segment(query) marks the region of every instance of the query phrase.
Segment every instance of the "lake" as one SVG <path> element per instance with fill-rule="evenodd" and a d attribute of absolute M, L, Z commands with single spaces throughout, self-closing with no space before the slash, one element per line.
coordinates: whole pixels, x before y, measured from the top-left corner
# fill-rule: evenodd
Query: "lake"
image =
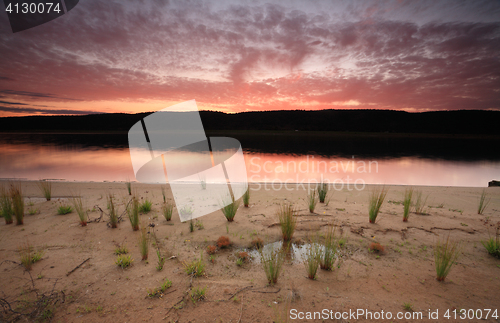
<path fill-rule="evenodd" d="M 381 136 L 350 134 L 327 135 L 323 134 L 273 133 L 250 134 L 238 133 L 234 135 L 242 144 L 249 182 L 266 184 L 277 189 L 291 183 L 313 183 L 323 180 L 343 185 L 380 184 L 484 187 L 489 181 L 500 178 L 500 140 L 493 138 L 455 138 L 451 136 L 430 137 L 396 136 Z M 135 179 L 131 162 L 126 134 L 0 134 L 0 178 L 19 178 L 31 180 L 52 179 L 71 181 L 122 181 Z"/>

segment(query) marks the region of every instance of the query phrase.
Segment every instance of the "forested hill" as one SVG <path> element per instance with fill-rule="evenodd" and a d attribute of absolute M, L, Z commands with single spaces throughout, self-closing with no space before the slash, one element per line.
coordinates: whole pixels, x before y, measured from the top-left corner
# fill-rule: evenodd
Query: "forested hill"
<path fill-rule="evenodd" d="M 386 133 L 467 134 L 477 134 L 500 135 L 500 111 L 465 110 L 457 111 L 442 111 L 415 113 L 387 110 L 331 110 L 309 111 L 296 110 L 292 111 L 278 111 L 246 112 L 234 114 L 228 114 L 220 112 L 202 111 L 200 113 L 206 131 L 227 130 L 236 130 L 303 131 L 377 132 Z M 78 116 L 44 116 L 10 117 L 0 118 L 0 132 L 109 132 L 127 132 L 133 124 L 151 113 L 127 114 L 97 114 Z"/>

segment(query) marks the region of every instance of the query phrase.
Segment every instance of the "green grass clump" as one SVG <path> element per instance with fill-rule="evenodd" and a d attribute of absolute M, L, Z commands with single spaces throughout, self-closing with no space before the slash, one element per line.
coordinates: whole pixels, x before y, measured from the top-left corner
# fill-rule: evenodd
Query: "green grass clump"
<path fill-rule="evenodd" d="M 249 207 L 250 193 L 250 188 L 248 187 L 243 196 L 243 199 L 244 207 Z"/>
<path fill-rule="evenodd" d="M 404 222 L 407 222 L 409 218 L 409 215 L 411 211 L 412 198 L 414 190 L 413 187 L 410 187 L 405 189 L 405 193 L 403 203 L 404 208 L 403 219 Z"/>
<path fill-rule="evenodd" d="M 277 213 L 278 220 L 280 224 L 282 235 L 284 241 L 289 241 L 292 239 L 296 226 L 297 222 L 296 215 L 296 211 L 291 204 L 282 204 L 279 209 Z"/>
<path fill-rule="evenodd" d="M 129 195 L 132 195 L 131 182 L 128 178 L 125 182 L 127 189 Z"/>
<path fill-rule="evenodd" d="M 140 229 L 139 243 L 139 247 L 142 259 L 143 260 L 147 260 L 148 258 L 149 253 L 150 237 L 149 232 L 147 232 L 147 228 L 143 226 Z"/>
<path fill-rule="evenodd" d="M 8 192 L 5 188 L 5 187 L 1 186 L 0 189 L 0 201 L 1 215 L 4 219 L 6 224 L 12 224 L 13 222 L 13 217 L 12 219 L 13 211 L 12 201 L 11 199 Z"/>
<path fill-rule="evenodd" d="M 159 287 L 155 288 L 156 289 L 150 290 L 148 288 L 148 297 L 152 298 L 155 297 L 162 297 L 164 292 L 169 288 L 172 286 L 172 282 L 168 279 L 166 279 L 164 283 Z"/>
<path fill-rule="evenodd" d="M 420 215 L 424 215 L 426 214 L 425 209 L 425 205 L 427 201 L 428 197 L 428 195 L 424 197 L 423 194 L 423 192 L 419 190 L 418 189 L 415 193 L 416 197 L 414 209 L 415 209 L 415 213 Z"/>
<path fill-rule="evenodd" d="M 310 213 L 314 213 L 315 208 L 317 204 L 318 200 L 316 197 L 316 192 L 315 190 L 311 190 L 313 191 L 309 192 L 307 199 L 308 203 L 308 206 Z"/>
<path fill-rule="evenodd" d="M 152 206 L 152 202 L 146 198 L 144 202 L 141 204 L 139 208 L 140 212 L 145 213 L 149 213 L 151 210 Z"/>
<path fill-rule="evenodd" d="M 318 195 L 320 204 L 321 203 L 325 203 L 325 200 L 327 196 L 329 190 L 329 186 L 328 183 L 321 182 L 317 187 Z"/>
<path fill-rule="evenodd" d="M 336 231 L 336 227 L 333 223 L 332 225 L 328 227 L 325 236 L 324 248 L 320 256 L 320 268 L 324 270 L 333 270 L 335 261 L 336 259 L 336 255 L 339 243 L 337 240 L 335 233 Z"/>
<path fill-rule="evenodd" d="M 123 255 L 128 253 L 129 252 L 127 247 L 126 246 L 122 244 L 123 245 L 118 245 L 115 249 L 114 254 L 117 255 Z"/>
<path fill-rule="evenodd" d="M 115 264 L 123 269 L 130 267 L 132 264 L 133 260 L 130 255 L 126 256 L 127 255 L 120 255 L 116 257 Z"/>
<path fill-rule="evenodd" d="M 437 240 L 436 245 L 434 250 L 435 266 L 438 281 L 444 281 L 454 263 L 456 262 L 460 255 L 461 250 L 461 246 L 460 242 L 454 241 L 450 241 L 449 237 L 444 241 Z"/>
<path fill-rule="evenodd" d="M 57 212 L 59 215 L 63 215 L 71 213 L 73 210 L 71 206 L 67 205 L 60 205 L 57 210 Z"/>
<path fill-rule="evenodd" d="M 322 253 L 322 251 L 320 245 L 314 241 L 307 247 L 306 252 L 306 257 L 304 261 L 304 264 L 306 269 L 307 275 L 309 279 L 315 280 L 316 278 L 317 271 L 320 264 L 320 260 Z"/>
<path fill-rule="evenodd" d="M 78 215 L 80 222 L 81 226 L 86 226 L 87 224 L 87 214 L 81 197 L 80 196 L 76 196 L 71 198 L 71 202 Z"/>
<path fill-rule="evenodd" d="M 387 194 L 387 191 L 384 186 L 380 189 L 374 189 L 371 193 L 369 199 L 369 222 L 371 223 L 375 223 L 379 212 Z"/>
<path fill-rule="evenodd" d="M 201 254 L 199 259 L 196 259 L 191 262 L 184 262 L 183 264 L 185 272 L 189 275 L 191 275 L 197 277 L 204 275 L 205 271 L 205 264 L 203 260 L 203 254 Z"/>
<path fill-rule="evenodd" d="M 127 210 L 127 214 L 132 227 L 133 231 L 138 231 L 139 229 L 139 202 L 136 196 L 134 194 Z"/>
<path fill-rule="evenodd" d="M 117 228 L 118 222 L 119 221 L 118 216 L 117 210 L 114 203 L 114 198 L 112 194 L 108 192 L 107 197 L 107 206 L 108 204 L 110 222 L 109 223 L 112 229 L 113 228 Z"/>
<path fill-rule="evenodd" d="M 165 201 L 162 207 L 162 211 L 164 216 L 166 220 L 167 221 L 171 221 L 172 216 L 173 212 L 173 206 L 171 203 L 167 203 Z"/>
<path fill-rule="evenodd" d="M 49 181 L 43 180 L 39 180 L 41 181 L 37 182 L 37 185 L 45 198 L 46 198 L 47 201 L 50 201 L 51 199 L 52 183 Z"/>
<path fill-rule="evenodd" d="M 491 201 L 491 196 L 490 198 L 486 198 L 488 197 L 486 191 L 486 189 L 483 189 L 483 190 L 480 197 L 478 207 L 478 214 L 482 215 L 484 211 L 488 205 Z"/>
<path fill-rule="evenodd" d="M 228 222 L 233 222 L 234 220 L 235 215 L 239 206 L 240 201 L 235 201 L 233 196 L 228 197 L 230 198 L 223 199 L 223 205 L 225 205 L 226 206 L 222 206 L 221 210 L 226 218 Z"/>
<path fill-rule="evenodd" d="M 269 285 L 273 285 L 277 283 L 280 274 L 282 269 L 285 258 L 286 251 L 282 249 L 275 249 L 271 251 L 264 252 L 263 249 L 259 249 L 261 263 L 265 272 Z"/>
<path fill-rule="evenodd" d="M 500 226 L 497 226 L 496 230 L 496 234 L 494 238 L 490 236 L 490 239 L 486 241 L 480 241 L 487 250 L 489 254 L 498 258 L 500 258 Z"/>
<path fill-rule="evenodd" d="M 194 223 L 192 219 L 191 219 L 189 223 L 189 230 L 190 232 L 194 232 Z"/>
<path fill-rule="evenodd" d="M 163 199 L 163 203 L 166 203 L 166 190 L 165 186 L 162 185 L 161 188 L 162 195 Z"/>
<path fill-rule="evenodd" d="M 158 248 L 157 253 L 158 260 L 156 268 L 159 272 L 160 271 L 162 270 L 166 260 L 164 256 L 161 253 L 159 249 Z"/>
<path fill-rule="evenodd" d="M 9 193 L 12 203 L 13 208 L 12 208 L 14 216 L 15 216 L 17 225 L 22 225 L 24 220 L 24 198 L 22 194 L 22 187 L 20 183 L 12 183 L 10 187 Z"/>
<path fill-rule="evenodd" d="M 205 299 L 207 287 L 202 288 L 196 287 L 191 290 L 190 297 L 194 305 L 196 302 Z"/>
<path fill-rule="evenodd" d="M 27 242 L 19 248 L 19 251 L 21 263 L 25 268 L 28 271 L 32 269 L 32 265 L 42 259 L 43 255 L 43 251 L 39 251 L 35 252 L 33 246 Z"/>

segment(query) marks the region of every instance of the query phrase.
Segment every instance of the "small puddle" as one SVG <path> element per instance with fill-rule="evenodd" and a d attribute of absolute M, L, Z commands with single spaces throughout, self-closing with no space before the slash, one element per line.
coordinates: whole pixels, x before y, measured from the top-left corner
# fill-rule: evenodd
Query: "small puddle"
<path fill-rule="evenodd" d="M 302 244 L 290 243 L 285 257 L 286 261 L 290 262 L 294 264 L 302 264 L 307 256 L 307 251 L 311 246 L 311 244 Z M 276 242 L 267 244 L 262 248 L 263 253 L 269 253 L 283 249 L 283 241 L 278 241 Z M 261 260 L 261 256 L 258 250 L 254 249 L 242 249 L 245 251 L 252 257 L 252 261 L 259 264 Z M 325 246 L 320 245 L 319 247 L 322 253 Z"/>

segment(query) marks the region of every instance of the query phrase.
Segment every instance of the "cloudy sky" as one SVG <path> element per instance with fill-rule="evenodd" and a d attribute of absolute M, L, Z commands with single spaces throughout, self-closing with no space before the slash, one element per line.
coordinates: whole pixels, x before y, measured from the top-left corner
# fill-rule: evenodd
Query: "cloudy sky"
<path fill-rule="evenodd" d="M 131 113 L 158 110 L 179 102 L 195 99 L 200 109 L 230 112 L 291 109 L 393 109 L 413 112 L 433 110 L 476 109 L 500 109 L 500 1 L 440 1 L 331 1 L 298 0 L 292 1 L 257 0 L 245 1 L 164 1 L 82 0 L 75 8 L 60 18 L 40 26 L 13 34 L 2 2 L 0 17 L 0 116 L 16 116 L 34 114 L 84 114 L 96 112 L 124 112 Z"/>

